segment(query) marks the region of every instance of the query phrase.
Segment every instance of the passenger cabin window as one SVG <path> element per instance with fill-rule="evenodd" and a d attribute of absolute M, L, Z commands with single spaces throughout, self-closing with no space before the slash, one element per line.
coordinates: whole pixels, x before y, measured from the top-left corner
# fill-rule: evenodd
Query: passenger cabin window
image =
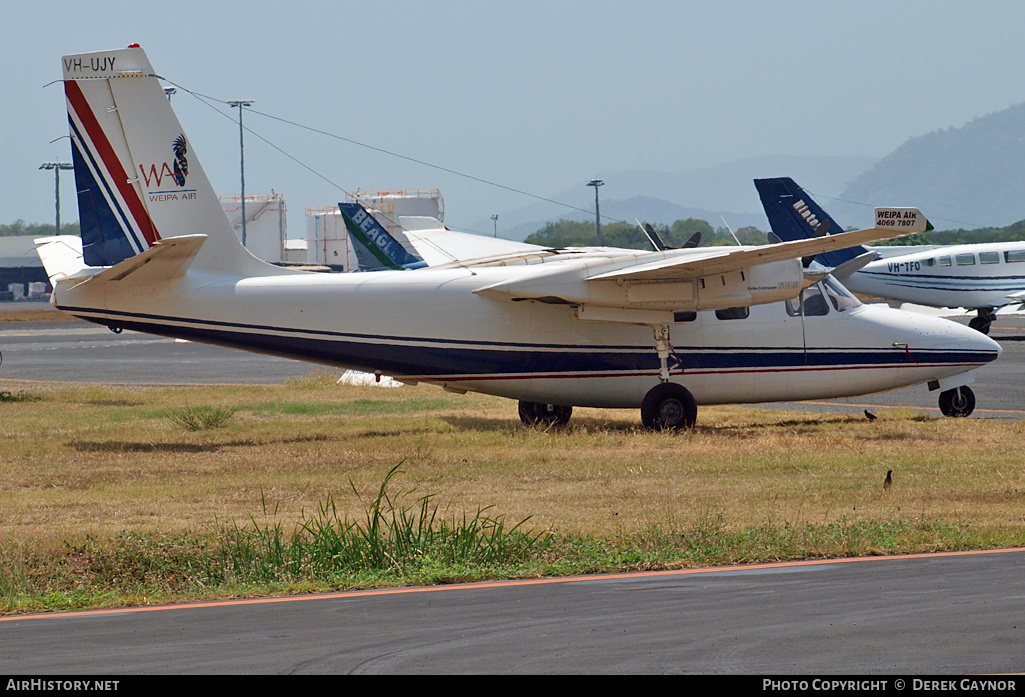
<path fill-rule="evenodd" d="M 943 266 L 947 267 L 951 266 L 951 258 L 948 256 L 941 256 L 938 260 L 939 266 Z"/>
<path fill-rule="evenodd" d="M 1017 262 L 1021 262 L 1025 261 L 1025 250 L 1013 250 L 1009 251 L 1004 251 L 1004 258 L 1005 262 L 1010 263 Z"/>
<path fill-rule="evenodd" d="M 936 265 L 936 260 L 933 258 L 929 258 L 924 260 L 924 266 L 928 267 L 932 267 Z"/>
<path fill-rule="evenodd" d="M 975 255 L 971 253 L 967 253 L 965 254 L 960 254 L 956 255 L 956 262 L 958 266 L 967 265 L 975 265 Z"/>
<path fill-rule="evenodd" d="M 998 252 L 993 251 L 991 252 L 979 252 L 979 260 L 980 264 L 996 264 L 1000 261 Z"/>
<path fill-rule="evenodd" d="M 720 320 L 729 320 L 746 319 L 750 313 L 750 308 L 745 306 L 746 307 L 737 307 L 721 309 L 715 312 L 716 318 Z"/>
<path fill-rule="evenodd" d="M 692 322 L 697 319 L 697 311 L 676 311 L 674 314 L 674 323 Z"/>

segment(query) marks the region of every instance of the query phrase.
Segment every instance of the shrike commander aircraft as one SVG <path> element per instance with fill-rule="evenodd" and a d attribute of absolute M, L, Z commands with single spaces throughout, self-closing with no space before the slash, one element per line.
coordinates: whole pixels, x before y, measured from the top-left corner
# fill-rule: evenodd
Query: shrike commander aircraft
<path fill-rule="evenodd" d="M 1025 302 L 1025 241 L 903 248 L 904 252 L 880 259 L 878 253 L 860 246 L 824 254 L 817 260 L 824 266 L 833 267 L 833 274 L 853 291 L 894 301 L 936 307 L 961 307 L 977 311 L 969 326 L 987 335 L 997 309 L 1010 304 Z M 773 232 L 782 240 L 800 240 L 842 229 L 813 199 L 790 178 L 754 180 Z"/>
<path fill-rule="evenodd" d="M 648 428 L 673 429 L 693 426 L 698 404 L 785 401 L 857 395 L 927 382 L 955 405 L 967 399 L 971 370 L 997 358 L 1001 349 L 989 338 L 951 322 L 885 308 L 864 307 L 834 280 L 806 276 L 800 258 L 923 229 L 927 222 L 916 209 L 879 209 L 876 228 L 829 237 L 756 247 L 702 248 L 651 252 L 605 248 L 559 250 L 503 241 L 488 254 L 453 260 L 442 254 L 424 268 L 332 275 L 281 268 L 256 259 L 239 242 L 142 48 L 134 47 L 62 58 L 82 230 L 81 253 L 60 237 L 40 241 L 39 251 L 54 288 L 52 303 L 60 309 L 115 330 L 132 329 L 392 376 L 406 383 L 424 382 L 457 392 L 474 391 L 518 399 L 520 417 L 527 423 L 565 423 L 573 406 L 639 409 Z M 402 219 L 423 240 L 436 221 Z"/>

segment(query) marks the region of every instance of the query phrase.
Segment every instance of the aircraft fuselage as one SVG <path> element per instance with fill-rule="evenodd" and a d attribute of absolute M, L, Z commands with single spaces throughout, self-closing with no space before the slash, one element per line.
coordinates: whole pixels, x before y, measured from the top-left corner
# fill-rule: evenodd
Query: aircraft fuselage
<path fill-rule="evenodd" d="M 1025 242 L 1000 243 L 945 246 L 892 256 L 871 262 L 844 280 L 845 285 L 854 292 L 928 306 L 977 308 L 1000 307 L 1010 303 L 1009 294 L 1025 292 Z"/>
<path fill-rule="evenodd" d="M 452 390 L 482 392 L 526 401 L 592 407 L 636 407 L 659 380 L 660 363 L 650 325 L 578 320 L 573 307 L 529 300 L 518 302 L 482 297 L 473 291 L 517 274 L 514 266 L 493 268 L 396 271 L 359 274 L 316 274 L 235 278 L 195 271 L 153 289 L 133 285 L 130 293 L 119 292 L 117 281 L 102 284 L 59 282 L 53 299 L 55 306 L 101 324 L 389 375 L 401 380 L 436 384 Z M 862 394 L 960 375 L 999 356 L 999 347 L 986 337 L 955 323 L 882 307 L 859 305 L 840 311 L 824 302 L 827 313 L 803 317 L 781 302 L 753 306 L 731 320 L 714 311 L 679 313 L 670 327 L 670 381 L 686 386 L 699 404 L 787 401 Z"/>

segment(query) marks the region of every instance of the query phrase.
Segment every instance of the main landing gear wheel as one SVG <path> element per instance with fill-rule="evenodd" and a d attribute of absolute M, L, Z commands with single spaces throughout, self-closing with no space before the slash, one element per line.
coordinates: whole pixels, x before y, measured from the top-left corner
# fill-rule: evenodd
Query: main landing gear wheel
<path fill-rule="evenodd" d="M 969 327 L 988 336 L 992 322 L 996 319 L 995 311 L 991 308 L 978 308 L 976 317 L 971 319 L 969 323 Z"/>
<path fill-rule="evenodd" d="M 970 320 L 969 327 L 986 335 L 988 335 L 990 330 L 991 322 L 981 317 L 975 317 Z"/>
<path fill-rule="evenodd" d="M 530 402 L 520 401 L 518 405 L 519 416 L 524 425 L 545 427 L 556 426 L 562 426 L 568 423 L 572 413 L 572 407 Z"/>
<path fill-rule="evenodd" d="M 974 394 L 970 388 L 962 386 L 958 388 L 952 389 L 941 393 L 939 397 L 939 407 L 944 416 L 955 417 L 967 417 L 973 412 L 976 402 Z"/>
<path fill-rule="evenodd" d="M 693 397 L 687 389 L 677 384 L 671 383 L 663 383 L 649 390 L 642 403 L 641 410 L 642 423 L 645 427 L 652 430 L 678 430 L 692 428 L 696 422 L 697 406 Z"/>

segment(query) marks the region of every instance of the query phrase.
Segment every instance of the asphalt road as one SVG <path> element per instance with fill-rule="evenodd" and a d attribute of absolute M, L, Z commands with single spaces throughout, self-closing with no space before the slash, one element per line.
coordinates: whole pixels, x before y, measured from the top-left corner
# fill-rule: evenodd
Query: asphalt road
<path fill-rule="evenodd" d="M 928 675 L 1021 673 L 1025 668 L 1025 550 L 1007 552 L 884 558 L 522 582 L 447 586 L 163 608 L 0 619 L 0 674 L 367 674 L 677 674 Z"/>

